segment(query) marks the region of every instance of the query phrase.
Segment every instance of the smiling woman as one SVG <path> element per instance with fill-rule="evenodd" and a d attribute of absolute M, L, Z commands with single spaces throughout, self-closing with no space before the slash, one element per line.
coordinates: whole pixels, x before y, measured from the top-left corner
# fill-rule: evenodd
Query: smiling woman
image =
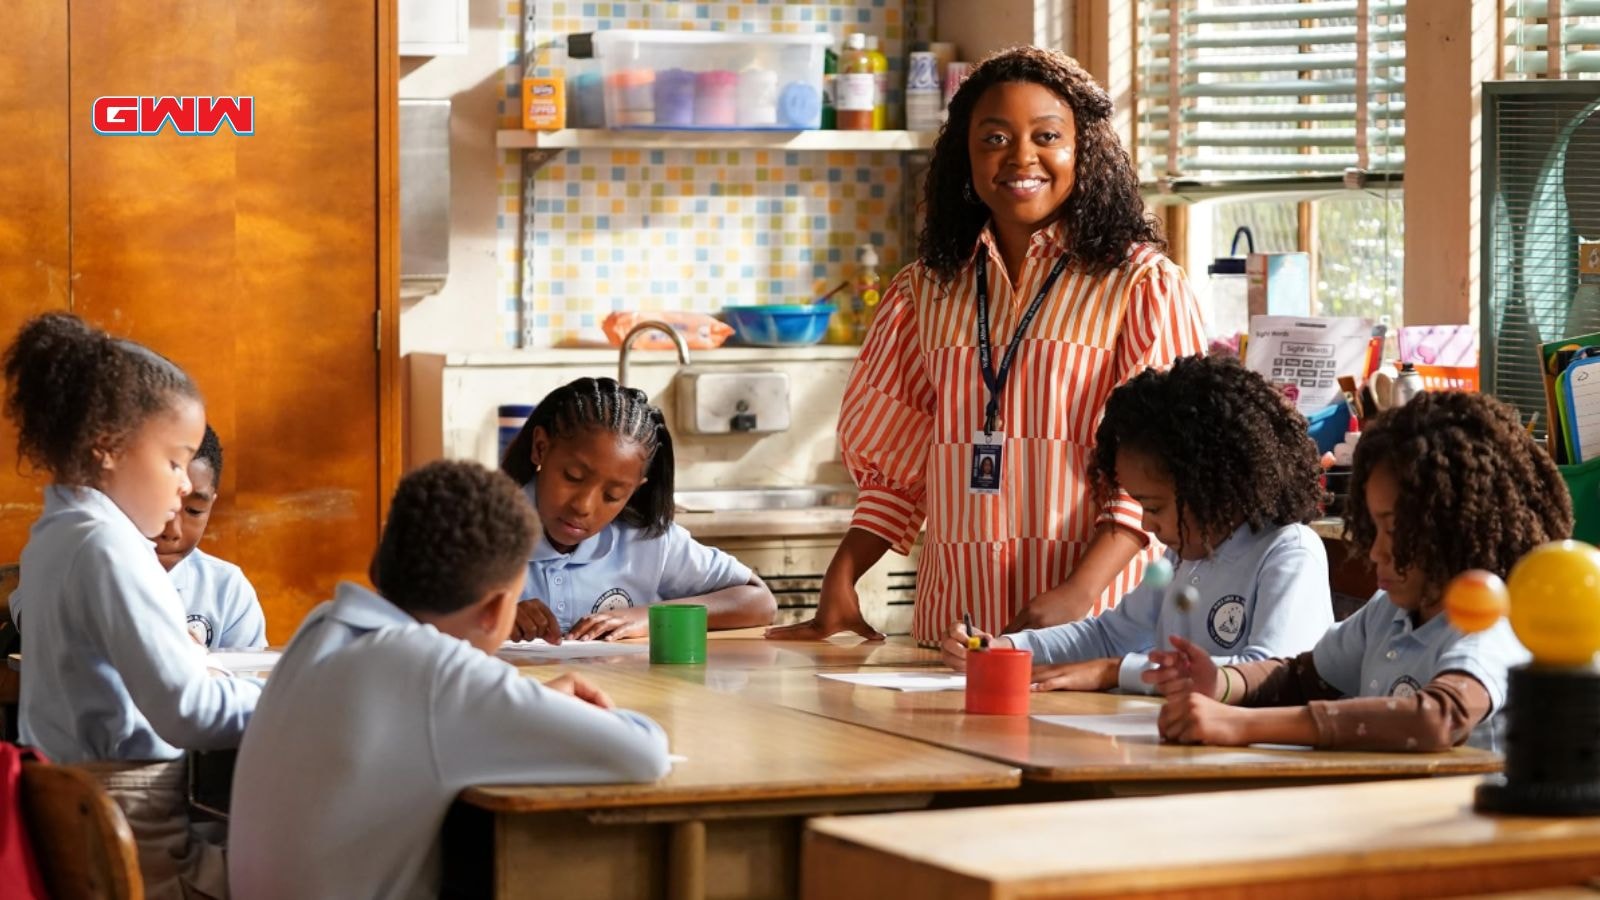
<path fill-rule="evenodd" d="M 1149 366 L 1163 366 L 1204 346 L 1197 306 L 1181 271 L 1165 257 L 1156 224 L 1145 213 L 1131 165 L 1110 124 L 1111 100 L 1075 61 L 1055 51 L 1016 47 L 991 57 L 974 70 L 950 103 L 948 124 L 935 145 L 925 193 L 927 219 L 917 260 L 891 283 L 845 393 L 840 422 L 840 445 L 861 491 L 854 521 L 826 575 L 816 620 L 771 631 L 771 637 L 820 639 L 842 630 L 879 637 L 861 615 L 854 582 L 889 549 L 906 554 L 926 523 L 913 622 L 914 637 L 930 643 L 966 612 L 987 632 L 1060 623 L 1105 609 L 1137 582 L 1144 563 L 1160 551 L 1141 531 L 1139 506 L 1125 495 L 1097 503 L 1087 474 L 1098 420 L 1111 389 Z"/>

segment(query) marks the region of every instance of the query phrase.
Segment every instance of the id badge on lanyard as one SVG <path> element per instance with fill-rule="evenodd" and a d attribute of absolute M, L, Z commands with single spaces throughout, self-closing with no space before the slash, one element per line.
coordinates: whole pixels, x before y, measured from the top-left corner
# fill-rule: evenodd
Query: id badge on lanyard
<path fill-rule="evenodd" d="M 1022 338 L 1067 263 L 1066 254 L 1060 257 L 1021 319 L 997 370 L 992 367 L 992 354 L 989 331 L 987 273 L 987 253 L 980 251 L 976 259 L 978 344 L 980 368 L 988 394 L 983 427 L 974 434 L 968 490 L 972 494 L 995 495 L 1000 493 L 1003 474 L 1004 433 L 999 430 L 1000 401 Z"/>

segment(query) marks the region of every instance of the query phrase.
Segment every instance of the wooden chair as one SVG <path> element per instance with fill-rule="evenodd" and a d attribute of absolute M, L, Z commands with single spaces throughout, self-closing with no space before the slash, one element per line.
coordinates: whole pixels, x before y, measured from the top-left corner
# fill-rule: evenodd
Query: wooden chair
<path fill-rule="evenodd" d="M 8 657 L 21 644 L 9 614 L 9 600 L 19 581 L 20 567 L 14 564 L 0 566 L 0 739 L 17 743 L 19 722 L 20 673 L 11 668 Z"/>
<path fill-rule="evenodd" d="M 144 894 L 135 841 L 120 809 L 94 777 L 81 769 L 26 761 L 21 779 L 22 805 L 34 853 L 48 891 L 57 900 L 143 900 Z"/>

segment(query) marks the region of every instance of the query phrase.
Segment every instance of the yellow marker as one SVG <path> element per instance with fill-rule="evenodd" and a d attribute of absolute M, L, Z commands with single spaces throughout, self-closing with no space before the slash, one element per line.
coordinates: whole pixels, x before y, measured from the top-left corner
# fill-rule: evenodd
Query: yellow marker
<path fill-rule="evenodd" d="M 987 645 L 987 639 L 976 634 L 970 613 L 964 613 L 964 624 L 969 636 L 967 639 L 967 649 L 971 651 L 985 649 Z"/>
<path fill-rule="evenodd" d="M 1534 549 L 1515 565 L 1509 578 L 1510 621 L 1519 640 L 1532 654 L 1537 664 L 1552 666 L 1583 666 L 1592 664 L 1596 652 L 1600 650 L 1600 551 L 1588 544 L 1570 540 L 1546 544 Z"/>

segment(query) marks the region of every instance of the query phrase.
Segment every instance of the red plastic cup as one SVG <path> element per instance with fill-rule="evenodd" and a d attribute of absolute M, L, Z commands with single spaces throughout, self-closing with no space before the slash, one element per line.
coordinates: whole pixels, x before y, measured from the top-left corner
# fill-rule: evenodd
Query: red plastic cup
<path fill-rule="evenodd" d="M 970 651 L 967 655 L 965 701 L 965 712 L 976 714 L 1026 716 L 1030 710 L 1031 664 L 1031 651 L 1007 648 L 995 648 Z"/>

